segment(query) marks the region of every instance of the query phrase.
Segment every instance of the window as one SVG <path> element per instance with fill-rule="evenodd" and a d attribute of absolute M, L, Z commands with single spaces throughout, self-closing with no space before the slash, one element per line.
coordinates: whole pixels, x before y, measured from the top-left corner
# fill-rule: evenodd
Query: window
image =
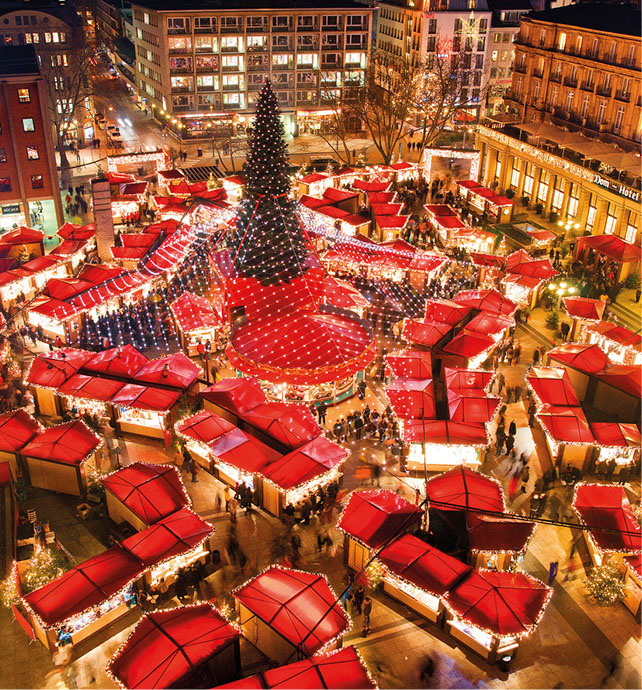
<path fill-rule="evenodd" d="M 561 179 L 557 178 L 554 186 L 551 203 L 551 207 L 554 211 L 558 212 L 562 209 L 564 195 L 563 188 L 563 182 Z"/>
<path fill-rule="evenodd" d="M 26 132 L 35 132 L 35 129 L 34 122 L 33 118 L 23 118 L 22 121 L 23 131 Z"/>
<path fill-rule="evenodd" d="M 212 75 L 205 75 L 203 76 L 197 76 L 196 81 L 198 87 L 201 88 L 217 90 L 219 89 L 219 77 Z"/>
<path fill-rule="evenodd" d="M 498 59 L 499 51 L 495 50 L 493 51 L 492 52 L 491 57 L 492 61 L 497 61 Z"/>
<path fill-rule="evenodd" d="M 567 210 L 567 214 L 571 219 L 576 217 L 579 204 L 579 196 L 578 185 L 575 183 L 571 183 L 569 194 L 569 200 Z"/>
<path fill-rule="evenodd" d="M 584 119 L 588 117 L 589 106 L 590 104 L 590 100 L 588 96 L 584 96 L 583 99 L 581 108 L 580 113 L 580 118 Z"/>
<path fill-rule="evenodd" d="M 148 25 L 149 25 L 150 21 L 150 18 L 149 13 L 145 12 L 143 15 L 143 22 Z"/>
<path fill-rule="evenodd" d="M 625 240 L 630 243 L 634 243 L 635 242 L 638 230 L 636 222 L 636 214 L 630 211 L 627 223 L 625 236 Z"/>
<path fill-rule="evenodd" d="M 44 35 L 45 43 L 51 43 L 52 39 L 51 33 L 47 32 L 46 31 Z"/>
<path fill-rule="evenodd" d="M 533 172 L 533 168 L 532 164 L 527 164 L 524 173 L 524 191 L 523 189 L 524 196 L 531 197 L 533 189 L 534 181 Z"/>
<path fill-rule="evenodd" d="M 42 174 L 37 174 L 35 175 L 31 175 L 31 183 L 32 189 L 44 189 L 44 179 Z"/>
<path fill-rule="evenodd" d="M 207 31 L 211 30 L 211 17 L 196 17 L 194 20 L 194 25 L 195 31 Z"/>
<path fill-rule="evenodd" d="M 60 41 L 60 36 L 58 32 L 53 32 L 52 35 L 52 39 L 54 43 L 59 43 Z"/>
<path fill-rule="evenodd" d="M 573 101 L 574 97 L 574 92 L 570 90 L 567 94 L 565 105 L 565 109 L 567 114 L 570 114 L 572 110 Z"/>
<path fill-rule="evenodd" d="M 576 53 L 580 55 L 582 47 L 583 41 L 583 37 L 582 35 L 578 35 L 576 39 Z"/>
<path fill-rule="evenodd" d="M 616 209 L 614 204 L 609 203 L 608 206 L 606 219 L 605 223 L 604 234 L 614 234 L 617 223 Z"/>
<path fill-rule="evenodd" d="M 511 173 L 511 177 L 510 184 L 511 188 L 516 189 L 519 187 L 520 173 L 519 167 L 513 167 Z M 512 166 L 520 165 L 515 160 Z"/>
<path fill-rule="evenodd" d="M 564 51 L 566 47 L 566 43 L 567 35 L 566 33 L 560 33 L 558 40 L 558 48 L 560 51 Z"/>
<path fill-rule="evenodd" d="M 540 176 L 537 194 L 537 201 L 540 202 L 545 203 L 547 198 L 549 186 L 549 175 L 548 171 L 542 170 Z"/>
<path fill-rule="evenodd" d="M 179 32 L 184 32 L 189 31 L 189 19 L 182 17 L 170 17 L 167 19 L 168 33 Z"/>
<path fill-rule="evenodd" d="M 597 121 L 598 125 L 603 123 L 605 119 L 606 107 L 606 101 L 600 101 L 600 103 L 598 109 L 597 117 Z"/>
<path fill-rule="evenodd" d="M 11 181 L 10 178 L 6 177 L 0 177 L 0 192 L 8 192 L 12 191 Z"/>
<path fill-rule="evenodd" d="M 630 79 L 626 78 L 625 77 L 622 81 L 620 90 L 623 97 L 628 96 L 630 93 Z"/>
<path fill-rule="evenodd" d="M 615 134 L 619 134 L 621 131 L 622 123 L 625 110 L 624 106 L 620 105 L 617 110 L 613 126 L 613 130 Z"/>
<path fill-rule="evenodd" d="M 628 52 L 627 59 L 627 65 L 631 66 L 635 65 L 635 52 L 636 48 L 635 45 L 631 45 Z"/>
<path fill-rule="evenodd" d="M 592 230 L 595 224 L 596 215 L 597 211 L 596 202 L 593 195 L 591 195 L 588 208 L 587 214 L 586 227 L 588 230 Z"/>
<path fill-rule="evenodd" d="M 27 103 L 31 102 L 29 89 L 27 88 L 21 88 L 17 90 L 18 98 L 19 102 L 22 103 Z"/>
<path fill-rule="evenodd" d="M 616 42 L 612 42 L 609 48 L 608 59 L 613 62 L 616 58 L 617 48 L 617 44 Z"/>
<path fill-rule="evenodd" d="M 0 148 L 0 163 L 6 163 L 7 161 L 6 151 L 4 148 Z"/>
<path fill-rule="evenodd" d="M 590 56 L 594 58 L 597 58 L 599 51 L 599 39 L 595 38 L 592 43 L 591 51 L 590 52 Z"/>
<path fill-rule="evenodd" d="M 37 146 L 33 146 L 31 145 L 26 147 L 27 157 L 28 160 L 38 160 L 39 158 L 39 154 Z"/>
<path fill-rule="evenodd" d="M 559 90 L 557 86 L 553 86 L 552 90 L 551 91 L 551 105 L 553 106 L 557 105 Z"/>

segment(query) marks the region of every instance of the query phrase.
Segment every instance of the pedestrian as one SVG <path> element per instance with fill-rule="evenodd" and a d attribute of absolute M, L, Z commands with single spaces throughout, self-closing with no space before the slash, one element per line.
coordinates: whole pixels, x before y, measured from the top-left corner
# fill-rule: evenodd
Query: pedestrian
<path fill-rule="evenodd" d="M 521 344 L 518 339 L 515 343 L 514 348 L 514 358 L 515 364 L 518 364 L 520 360 L 521 354 Z"/>
<path fill-rule="evenodd" d="M 325 425 L 326 421 L 327 409 L 327 405 L 322 401 L 317 407 L 317 412 L 319 423 L 321 426 Z"/>
<path fill-rule="evenodd" d="M 558 573 L 559 565 L 558 561 L 550 561 L 549 565 L 548 586 L 552 585 Z"/>
<path fill-rule="evenodd" d="M 357 413 L 357 415 L 354 421 L 355 434 L 356 440 L 361 440 L 362 433 L 364 425 L 364 422 L 360 414 Z"/>
<path fill-rule="evenodd" d="M 522 390 L 521 386 L 517 385 L 514 388 L 514 402 L 519 402 L 521 399 Z"/>
<path fill-rule="evenodd" d="M 367 596 L 364 598 L 363 609 L 364 620 L 363 625 L 363 637 L 367 636 L 368 632 L 370 632 L 370 619 L 372 608 L 372 602 L 371 597 Z"/>
<path fill-rule="evenodd" d="M 515 436 L 517 427 L 516 428 L 516 423 L 513 419 L 510 423 L 508 432 L 509 436 Z"/>
<path fill-rule="evenodd" d="M 562 335 L 562 340 L 567 341 L 570 330 L 570 326 L 568 322 L 564 321 L 563 321 L 560 326 L 560 330 Z"/>
<path fill-rule="evenodd" d="M 356 611 L 360 616 L 362 613 L 362 609 L 364 601 L 365 594 L 365 590 L 362 586 L 358 586 L 358 587 L 354 593 L 354 598 L 353 600 Z"/>
<path fill-rule="evenodd" d="M 511 403 L 512 401 L 513 390 L 512 386 L 507 386 L 506 389 L 506 393 L 505 400 L 506 398 L 506 403 Z"/>
<path fill-rule="evenodd" d="M 638 303 L 639 303 L 642 295 L 642 290 L 638 287 L 635 292 L 635 302 Z"/>
<path fill-rule="evenodd" d="M 508 455 L 512 450 L 513 449 L 515 440 L 514 437 L 509 435 L 505 440 L 506 453 L 504 454 Z"/>
<path fill-rule="evenodd" d="M 498 384 L 498 393 L 500 396 L 505 386 L 505 378 L 504 374 L 500 372 L 497 376 Z"/>
<path fill-rule="evenodd" d="M 538 348 L 535 348 L 534 352 L 533 353 L 533 359 L 532 357 L 533 366 L 537 366 L 539 362 L 540 358 L 540 352 Z"/>
<path fill-rule="evenodd" d="M 197 475 L 200 470 L 200 468 L 196 461 L 192 458 L 190 464 L 191 482 L 194 483 L 198 483 Z"/>

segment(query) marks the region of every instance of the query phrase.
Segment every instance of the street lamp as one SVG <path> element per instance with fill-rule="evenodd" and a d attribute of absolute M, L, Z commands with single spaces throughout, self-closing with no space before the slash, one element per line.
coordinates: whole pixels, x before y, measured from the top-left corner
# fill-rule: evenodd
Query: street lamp
<path fill-rule="evenodd" d="M 576 293 L 576 287 L 572 285 L 569 285 L 566 281 L 562 281 L 558 283 L 549 283 L 548 288 L 552 293 L 557 295 L 558 299 L 557 304 L 557 309 L 559 309 L 561 305 L 562 298 L 566 295 L 572 295 Z"/>
<path fill-rule="evenodd" d="M 566 234 L 571 230 L 580 230 L 580 224 L 572 220 L 567 218 L 566 220 L 560 220 L 556 223 L 559 227 L 564 229 L 564 235 L 563 239 L 566 240 Z"/>

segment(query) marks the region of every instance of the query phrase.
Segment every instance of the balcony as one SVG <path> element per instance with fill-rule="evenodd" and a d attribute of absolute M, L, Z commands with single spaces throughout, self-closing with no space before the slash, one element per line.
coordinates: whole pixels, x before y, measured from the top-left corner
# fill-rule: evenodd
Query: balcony
<path fill-rule="evenodd" d="M 192 32 L 188 29 L 190 28 L 182 27 L 172 27 L 167 30 L 168 35 L 182 35 L 191 33 Z"/>
<path fill-rule="evenodd" d="M 247 25 L 246 28 L 246 33 L 268 33 L 268 27 L 267 23 L 259 25 L 251 25 L 253 26 Z"/>
<path fill-rule="evenodd" d="M 630 100 L 631 95 L 630 91 L 624 91 L 618 90 L 615 94 L 615 99 L 621 101 L 625 102 L 629 102 Z"/>
<path fill-rule="evenodd" d="M 215 71 L 217 72 L 219 68 L 218 69 L 218 64 L 212 65 L 199 65 L 197 64 L 196 68 L 196 72 L 199 73 L 207 73 Z"/>
<path fill-rule="evenodd" d="M 293 63 L 291 60 L 290 62 L 283 64 L 272 64 L 272 72 L 276 71 L 293 70 L 294 68 Z"/>
<path fill-rule="evenodd" d="M 312 106 L 316 105 L 317 102 L 315 98 L 311 98 L 309 99 L 305 97 L 297 97 L 296 101 L 296 105 L 299 106 Z"/>
<path fill-rule="evenodd" d="M 289 32 L 293 31 L 293 23 L 272 23 L 272 33 Z"/>
<path fill-rule="evenodd" d="M 525 74 L 527 70 L 526 65 L 525 63 L 519 63 L 514 65 L 514 71 L 517 73 Z"/>
<path fill-rule="evenodd" d="M 596 89 L 596 94 L 597 94 L 604 97 L 610 98 L 612 93 L 612 88 L 609 86 L 598 86 Z"/>
<path fill-rule="evenodd" d="M 543 70 L 538 69 L 534 69 L 532 75 L 533 77 L 538 78 L 542 78 L 543 76 Z"/>
<path fill-rule="evenodd" d="M 193 111 L 195 107 L 191 104 L 187 104 L 185 105 L 173 105 L 172 108 L 172 112 L 184 112 Z"/>
<path fill-rule="evenodd" d="M 226 34 L 234 33 L 243 34 L 243 26 L 238 24 L 234 25 L 221 25 L 221 33 L 228 33 Z"/>
<path fill-rule="evenodd" d="M 238 84 L 223 84 L 222 89 L 222 91 L 227 92 L 237 92 L 245 89 L 242 87 Z"/>
<path fill-rule="evenodd" d="M 578 83 L 576 78 L 569 77 L 565 77 L 563 81 L 564 86 L 569 87 L 576 88 Z"/>
<path fill-rule="evenodd" d="M 197 85 L 197 89 L 199 93 L 206 92 L 210 92 L 217 91 L 219 90 L 218 85 L 214 84 L 210 85 Z"/>
<path fill-rule="evenodd" d="M 223 65 L 221 69 L 222 69 L 222 71 L 226 73 L 244 71 L 244 69 L 243 65 L 238 64 L 240 65 Z"/>
<path fill-rule="evenodd" d="M 367 29 L 367 25 L 364 23 L 360 23 L 362 24 L 351 24 L 347 27 L 347 31 L 358 32 L 365 32 L 369 29 Z M 431 32 L 434 33 L 436 32 Z"/>
<path fill-rule="evenodd" d="M 321 69 L 324 70 L 340 68 L 341 66 L 341 62 L 340 58 L 338 58 L 332 61 L 323 61 L 321 65 Z"/>
<path fill-rule="evenodd" d="M 176 93 L 192 93 L 195 87 L 191 86 L 171 86 L 171 91 L 173 94 Z"/>
<path fill-rule="evenodd" d="M 245 51 L 237 45 L 238 46 L 221 46 L 221 53 L 242 53 Z"/>
<path fill-rule="evenodd" d="M 217 33 L 217 28 L 215 24 L 214 26 L 204 27 L 194 27 L 194 33 L 197 34 L 208 34 Z"/>
<path fill-rule="evenodd" d="M 324 51 L 341 51 L 342 47 L 341 42 L 333 43 L 331 44 L 323 42 L 320 48 Z"/>
<path fill-rule="evenodd" d="M 193 70 L 192 65 L 190 64 L 191 65 L 178 67 L 179 66 L 171 66 L 170 64 L 170 73 L 172 74 L 191 73 Z"/>
<path fill-rule="evenodd" d="M 562 77 L 561 72 L 555 72 L 557 73 L 552 73 L 550 76 L 550 81 L 556 83 L 561 83 L 562 79 Z"/>
<path fill-rule="evenodd" d="M 248 63 L 247 70 L 247 71 L 251 72 L 268 71 L 269 69 L 269 65 L 268 63 L 260 64 Z"/>
<path fill-rule="evenodd" d="M 344 24 L 341 23 L 337 24 L 327 25 L 323 24 L 321 30 L 323 32 L 342 32 L 344 29 L 343 25 Z"/>
<path fill-rule="evenodd" d="M 306 32 L 314 32 L 318 31 L 318 22 L 314 21 L 313 23 L 309 24 L 303 24 L 297 25 L 297 32 L 305 33 Z"/>
<path fill-rule="evenodd" d="M 594 89 L 594 82 L 586 82 L 586 81 L 581 83 L 580 88 L 581 90 L 590 92 L 592 93 Z"/>
<path fill-rule="evenodd" d="M 239 103 L 223 103 L 222 106 L 223 110 L 237 110 L 243 108 L 244 106 Z"/>
<path fill-rule="evenodd" d="M 169 55 L 184 54 L 190 54 L 193 52 L 192 51 L 191 47 L 172 47 L 170 46 L 168 50 Z"/>

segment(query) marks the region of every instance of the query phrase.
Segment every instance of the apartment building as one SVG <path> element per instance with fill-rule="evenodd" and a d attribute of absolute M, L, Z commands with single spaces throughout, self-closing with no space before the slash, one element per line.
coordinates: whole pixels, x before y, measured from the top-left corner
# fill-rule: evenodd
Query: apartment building
<path fill-rule="evenodd" d="M 293 134 L 317 131 L 321 127 L 331 105 L 341 98 L 343 89 L 364 84 L 374 10 L 351 0 L 295 0 L 287 3 L 270 0 L 250 0 L 241 6 L 231 0 L 203 0 L 179 8 L 167 0 L 137 0 L 132 4 L 136 54 L 136 83 L 140 97 L 151 107 L 159 120 L 185 137 L 206 137 L 219 126 L 228 128 L 231 123 L 242 129 L 253 115 L 257 96 L 263 82 L 269 78 L 278 97 L 287 133 Z"/>
<path fill-rule="evenodd" d="M 24 225 L 39 228 L 53 235 L 64 220 L 59 183 L 44 81 L 40 74 L 36 53 L 33 46 L 2 46 L 0 53 L 0 232 Z"/>
<path fill-rule="evenodd" d="M 17 0 L 4 0 L 0 6 L 0 46 L 12 46 L 33 45 L 41 65 L 50 65 L 62 79 L 63 83 L 47 89 L 51 108 L 60 108 L 68 86 L 65 82 L 67 65 L 70 71 L 74 69 L 74 54 L 85 50 L 85 37 L 83 21 L 72 0 L 33 0 L 29 2 L 21 2 Z M 94 124 L 91 112 L 91 99 L 88 95 L 85 103 L 73 113 L 73 119 L 66 133 L 66 142 L 83 144 L 89 142 L 94 138 Z M 70 74 L 70 82 L 74 81 Z"/>
<path fill-rule="evenodd" d="M 629 4 L 582 3 L 530 14 L 522 19 L 518 38 L 512 83 L 505 102 L 514 115 L 514 123 L 503 128 L 479 127 L 476 144 L 482 149 L 481 180 L 504 192 L 510 189 L 524 203 L 580 225 L 583 231 L 593 234 L 614 233 L 629 242 L 640 242 L 641 160 L 639 156 L 642 125 L 640 10 Z"/>

